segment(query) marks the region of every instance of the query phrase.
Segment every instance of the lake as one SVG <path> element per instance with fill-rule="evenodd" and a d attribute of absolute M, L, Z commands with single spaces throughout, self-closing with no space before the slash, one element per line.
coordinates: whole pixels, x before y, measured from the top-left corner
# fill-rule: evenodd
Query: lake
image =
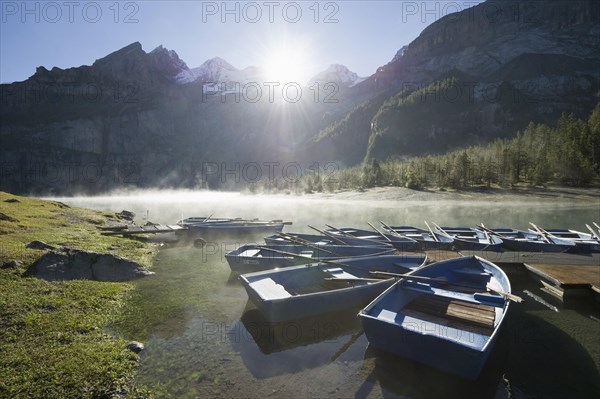
<path fill-rule="evenodd" d="M 228 267 L 223 254 L 246 242 L 261 242 L 262 237 L 212 241 L 203 249 L 165 245 L 156 258 L 153 269 L 157 275 L 136 281 L 123 316 L 111 326 L 111 331 L 128 339 L 143 341 L 147 348 L 142 352 L 137 382 L 151 387 L 161 395 L 183 398 L 214 397 L 248 398 L 311 397 L 358 398 L 427 397 L 550 397 L 600 397 L 600 305 L 587 297 L 564 304 L 539 290 L 539 284 L 521 267 L 506 268 L 515 293 L 525 299 L 524 304 L 514 304 L 491 357 L 478 381 L 468 382 L 404 359 L 383 353 L 369 347 L 355 310 L 342 314 L 289 323 L 267 323 L 248 301 L 245 291 Z M 338 227 L 368 227 L 367 222 L 424 226 L 424 220 L 447 226 L 484 224 L 489 227 L 513 227 L 526 229 L 530 221 L 547 228 L 566 227 L 583 230 L 586 222 L 599 221 L 598 203 L 563 201 L 515 201 L 491 203 L 487 201 L 368 201 L 286 196 L 254 196 L 235 193 L 181 192 L 143 192 L 123 196 L 58 198 L 71 205 L 113 211 L 130 210 L 137 214 L 136 220 L 173 224 L 183 217 L 197 216 L 234 217 L 290 220 L 294 225 L 284 227 L 286 232 L 312 232 L 307 225 L 324 228 L 326 223 Z M 523 291 L 539 295 L 544 301 L 535 301 Z"/>

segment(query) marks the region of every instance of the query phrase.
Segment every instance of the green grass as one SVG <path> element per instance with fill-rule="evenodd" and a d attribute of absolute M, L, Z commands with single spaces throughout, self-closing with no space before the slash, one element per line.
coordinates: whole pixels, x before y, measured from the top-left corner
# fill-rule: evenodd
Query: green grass
<path fill-rule="evenodd" d="M 109 213 L 70 207 L 58 203 L 0 193 L 0 213 L 10 217 L 0 221 L 0 265 L 12 260 L 20 261 L 19 268 L 0 268 L 0 398 L 72 398 L 148 397 L 150 392 L 133 387 L 132 379 L 137 367 L 137 356 L 125 349 L 126 341 L 108 334 L 107 326 L 120 316 L 123 303 L 132 288 L 131 284 L 88 281 L 51 282 L 22 276 L 28 266 L 42 255 L 43 251 L 26 249 L 24 245 L 33 240 L 40 240 L 49 244 L 116 254 L 149 266 L 157 249 L 142 242 L 126 238 L 102 236 L 96 227 L 116 217 Z M 4 202 L 12 197 L 19 202 Z"/>

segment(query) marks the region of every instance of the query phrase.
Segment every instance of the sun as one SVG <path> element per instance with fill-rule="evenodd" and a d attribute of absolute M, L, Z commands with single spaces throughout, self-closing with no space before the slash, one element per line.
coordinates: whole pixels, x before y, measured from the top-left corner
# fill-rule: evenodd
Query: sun
<path fill-rule="evenodd" d="M 307 58 L 300 49 L 296 49 L 289 47 L 285 47 L 272 50 L 266 59 L 265 74 L 268 81 L 276 82 L 282 85 L 289 83 L 297 83 L 301 85 L 305 84 L 310 78 L 308 69 Z"/>

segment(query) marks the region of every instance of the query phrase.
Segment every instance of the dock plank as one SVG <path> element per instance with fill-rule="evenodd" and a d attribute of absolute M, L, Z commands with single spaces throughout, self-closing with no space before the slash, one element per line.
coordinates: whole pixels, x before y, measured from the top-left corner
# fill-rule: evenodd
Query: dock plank
<path fill-rule="evenodd" d="M 577 286 L 600 286 L 600 265 L 555 264 L 533 263 L 524 263 L 526 268 L 533 273 L 551 282 L 555 285 L 563 288 Z"/>
<path fill-rule="evenodd" d="M 109 231 L 104 230 L 101 234 L 104 235 L 132 235 L 149 234 L 168 233 L 187 229 L 186 228 L 178 225 L 164 225 L 158 224 L 156 225 L 148 225 L 144 226 L 136 225 L 128 225 L 126 228 L 112 229 Z"/>
<path fill-rule="evenodd" d="M 476 255 L 497 264 L 521 264 L 525 263 L 530 264 L 575 265 L 600 265 L 600 253 L 584 254 L 558 253 L 521 252 L 506 251 L 502 252 L 486 251 L 470 251 L 469 255 Z"/>

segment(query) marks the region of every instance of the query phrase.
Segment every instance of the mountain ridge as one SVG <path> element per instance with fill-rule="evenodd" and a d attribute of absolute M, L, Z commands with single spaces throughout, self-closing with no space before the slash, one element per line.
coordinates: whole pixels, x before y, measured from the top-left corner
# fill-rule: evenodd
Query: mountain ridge
<path fill-rule="evenodd" d="M 488 1 L 458 14 L 446 16 L 427 27 L 413 42 L 400 48 L 390 61 L 363 80 L 345 67 L 335 65 L 321 72 L 325 79 L 337 84 L 319 91 L 304 87 L 300 96 L 281 92 L 281 86 L 270 93 L 260 85 L 260 67 L 236 68 L 221 58 L 214 58 L 191 70 L 175 51 L 159 46 L 146 54 L 138 41 L 96 60 L 92 65 L 65 69 L 40 67 L 27 81 L 0 85 L 3 98 L 0 153 L 5 167 L 0 189 L 16 192 L 64 193 L 106 191 L 116 187 L 186 187 L 235 188 L 248 183 L 239 176 L 247 163 L 309 166 L 334 162 L 341 166 L 352 166 L 364 161 L 436 153 L 513 135 L 532 121 L 553 124 L 564 111 L 586 116 L 593 109 L 600 86 L 600 22 L 598 2 L 558 0 L 531 19 L 531 8 L 539 4 L 530 0 Z M 257 82 L 253 92 L 232 88 L 232 83 Z M 206 164 L 231 172 L 229 177 L 207 173 Z M 483 11 L 493 6 L 497 13 L 483 18 Z M 74 165 L 76 178 L 61 171 Z M 527 19 L 515 20 L 514 9 Z"/>

